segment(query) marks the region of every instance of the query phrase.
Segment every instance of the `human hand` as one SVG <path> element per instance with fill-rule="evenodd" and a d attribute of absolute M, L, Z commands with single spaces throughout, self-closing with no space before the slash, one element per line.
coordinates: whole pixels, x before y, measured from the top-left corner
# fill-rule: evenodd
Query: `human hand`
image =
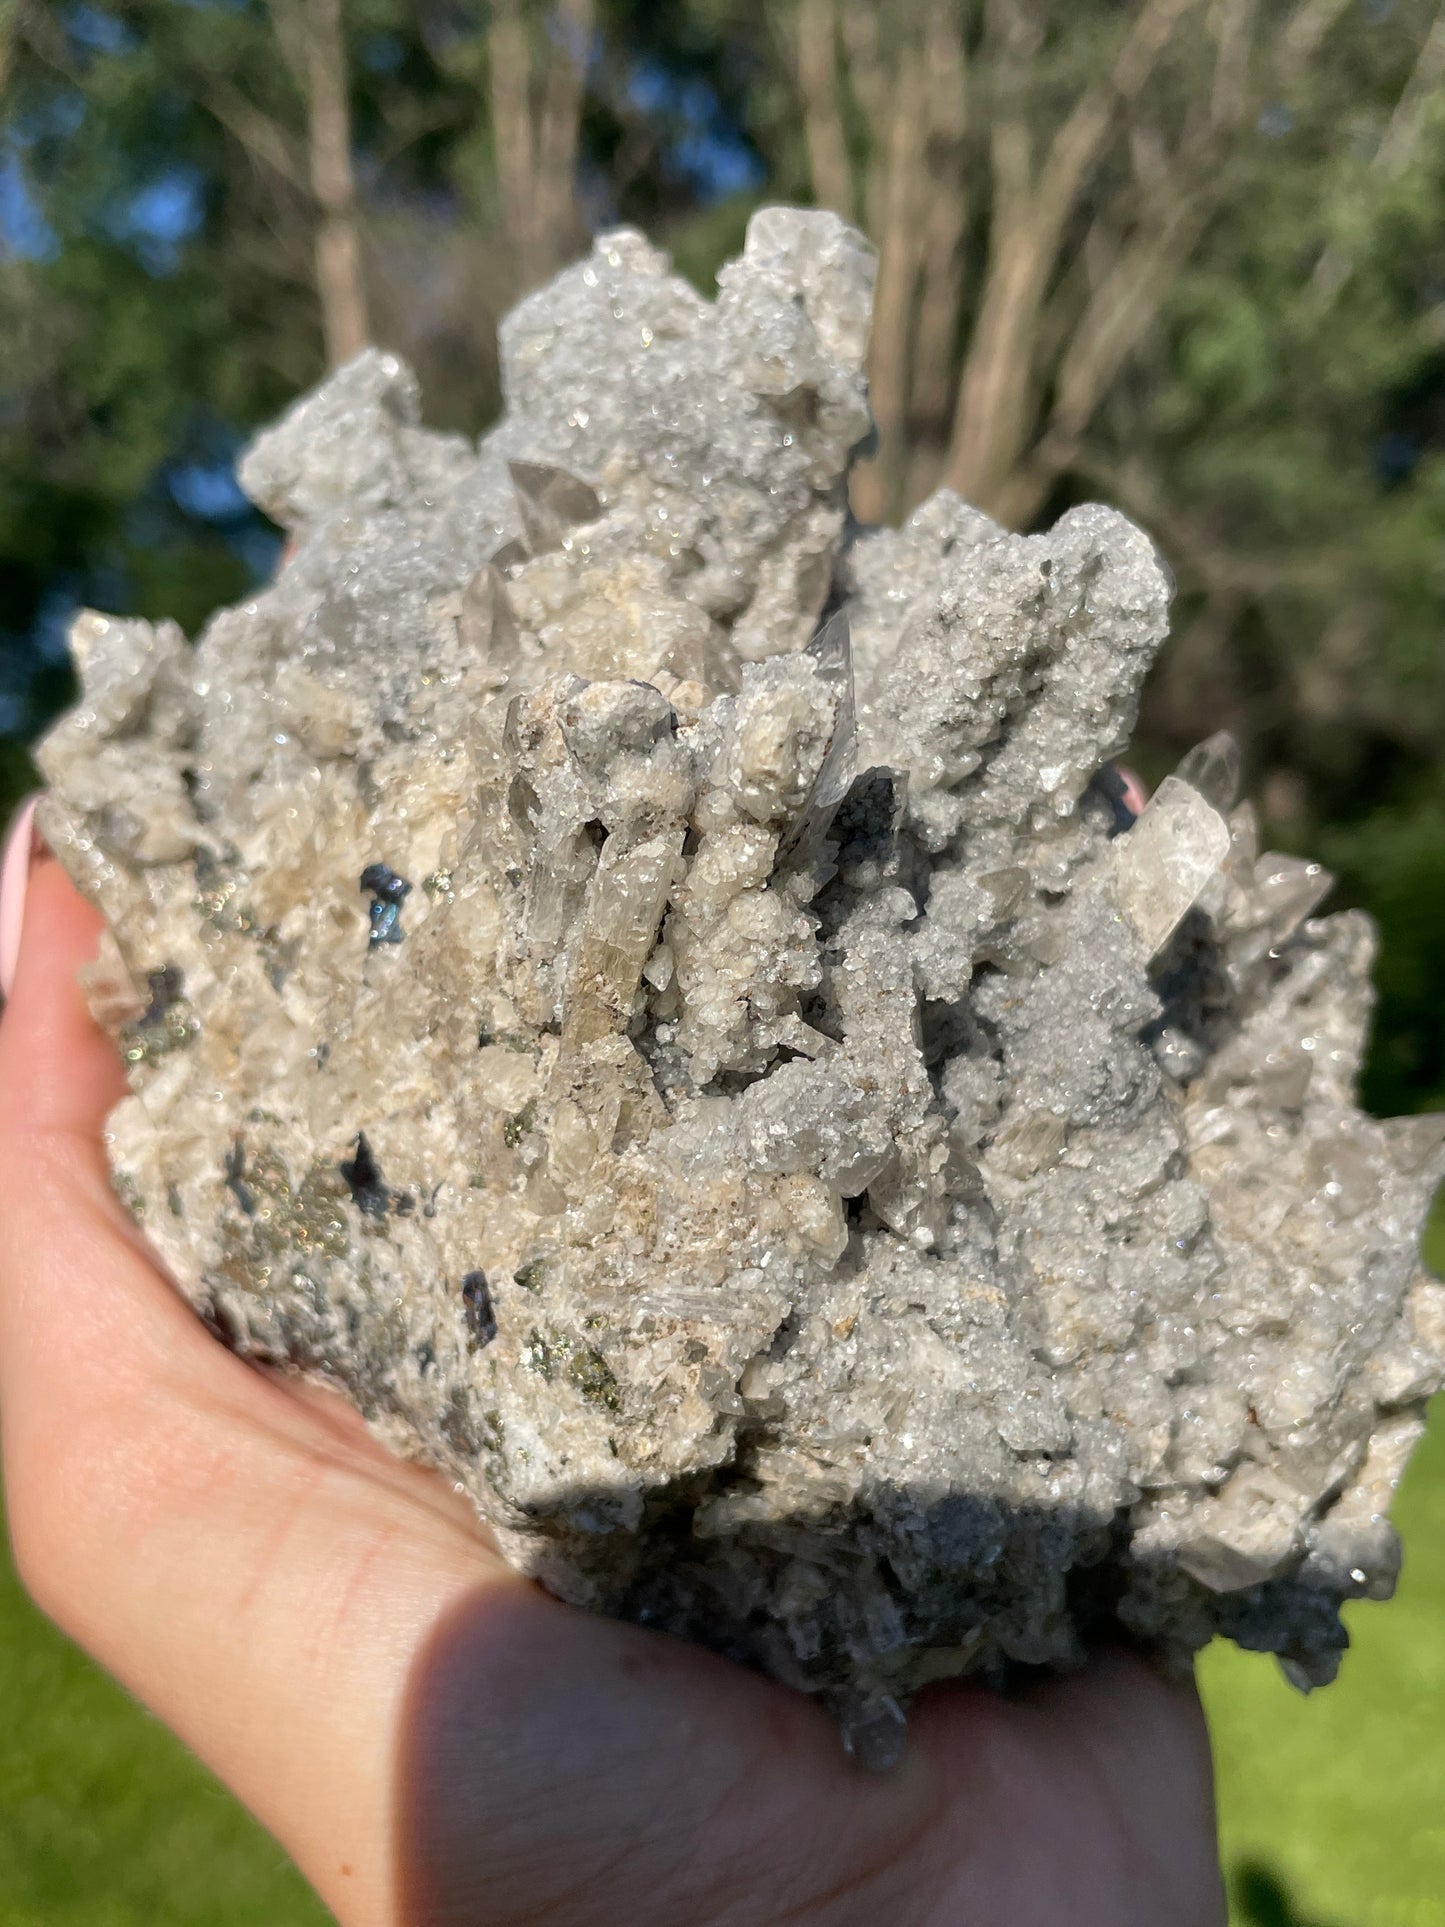
<path fill-rule="evenodd" d="M 929 1689 L 916 1704 L 904 1763 L 883 1777 L 851 1765 L 826 1714 L 800 1695 L 670 1638 L 566 1608 L 506 1568 L 463 1503 L 439 1478 L 390 1457 L 334 1395 L 245 1365 L 213 1340 L 165 1280 L 108 1183 L 101 1128 L 125 1084 L 115 1054 L 88 1017 L 75 973 L 95 952 L 100 920 L 41 851 L 31 866 L 11 1001 L 0 1024 L 0 1423 L 10 1524 L 20 1573 L 41 1606 L 191 1745 L 287 1848 L 345 1927 L 713 1927 L 916 1927 L 972 1922 L 997 1927 L 1215 1927 L 1223 1920 L 1206 1737 L 1194 1693 L 1123 1653 L 1009 1703 L 968 1684 Z M 14 867 L 0 924 L 17 920 Z"/>

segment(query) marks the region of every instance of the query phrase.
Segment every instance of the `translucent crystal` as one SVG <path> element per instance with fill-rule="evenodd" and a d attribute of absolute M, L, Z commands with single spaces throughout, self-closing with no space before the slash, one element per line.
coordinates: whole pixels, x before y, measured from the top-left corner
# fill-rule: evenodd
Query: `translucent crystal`
<path fill-rule="evenodd" d="M 84 615 L 72 633 L 81 699 L 42 746 L 45 835 L 115 931 L 86 981 L 132 1080 L 108 1130 L 117 1183 L 180 1289 L 239 1352 L 342 1384 L 381 1435 L 467 1491 L 509 1559 L 568 1600 L 706 1641 L 825 1699 L 866 1763 L 897 1758 L 908 1697 L 928 1680 L 1070 1666 L 1120 1628 L 1180 1661 L 1217 1630 L 1279 1655 L 1302 1685 L 1329 1679 L 1341 1653 L 1340 1602 L 1388 1594 L 1398 1559 L 1387 1504 L 1445 1360 L 1445 1289 L 1419 1270 L 1416 1235 L 1445 1164 L 1440 1120 L 1372 1121 L 1356 1105 L 1373 938 L 1358 912 L 1316 917 L 1329 880 L 1316 864 L 1261 852 L 1231 743 L 1201 744 L 1133 822 L 1111 777 L 1168 620 L 1169 578 L 1147 537 L 1110 509 L 1075 508 L 1047 533 L 1015 536 L 943 490 L 893 531 L 848 522 L 847 465 L 869 428 L 864 374 L 872 253 L 835 215 L 765 209 L 708 303 L 638 234 L 611 232 L 502 324 L 505 414 L 478 446 L 422 428 L 417 384 L 396 357 L 369 351 L 300 403 L 245 456 L 245 486 L 294 536 L 294 558 L 271 587 L 213 619 L 192 649 L 172 626 Z"/>
<path fill-rule="evenodd" d="M 1231 848 L 1227 823 L 1193 786 L 1178 777 L 1166 778 L 1131 831 L 1114 845 L 1112 880 L 1115 897 L 1151 958 L 1159 952 L 1223 864 Z"/>
<path fill-rule="evenodd" d="M 1219 731 L 1188 752 L 1176 770 L 1178 778 L 1192 787 L 1220 814 L 1228 816 L 1238 802 L 1243 772 L 1241 752 L 1238 743 L 1228 731 Z"/>
<path fill-rule="evenodd" d="M 601 510 L 598 495 L 588 483 L 560 468 L 547 464 L 512 460 L 507 467 L 515 490 L 530 551 L 537 555 L 563 546 L 571 527 L 596 520 Z"/>

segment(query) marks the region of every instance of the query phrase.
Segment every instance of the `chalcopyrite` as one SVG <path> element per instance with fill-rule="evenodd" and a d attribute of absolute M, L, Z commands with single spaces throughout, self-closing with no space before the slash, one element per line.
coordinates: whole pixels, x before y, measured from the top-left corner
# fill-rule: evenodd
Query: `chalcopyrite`
<path fill-rule="evenodd" d="M 845 476 L 870 427 L 864 374 L 873 256 L 834 216 L 767 210 L 708 303 L 634 232 L 611 233 L 502 326 L 506 414 L 479 445 L 422 429 L 415 380 L 393 356 L 368 352 L 295 407 L 244 459 L 245 487 L 295 541 L 274 586 L 212 620 L 193 649 L 175 627 L 84 615 L 72 638 L 84 695 L 43 746 L 45 834 L 115 932 L 90 991 L 133 1071 L 112 1127 L 115 1179 L 180 1288 L 231 1346 L 338 1382 L 388 1441 L 463 1483 L 509 1558 L 565 1599 L 698 1639 L 831 1700 L 860 1749 L 885 1759 L 921 1682 L 1064 1665 L 1119 1628 L 1181 1659 L 1219 1632 L 1278 1656 L 1302 1686 L 1329 1680 L 1345 1643 L 1340 1603 L 1390 1593 L 1399 1558 L 1386 1507 L 1445 1366 L 1445 1289 L 1419 1269 L 1418 1230 L 1444 1166 L 1442 1120 L 1373 1121 L 1356 1106 L 1373 937 L 1359 913 L 1314 916 L 1329 884 L 1317 865 L 1261 852 L 1228 739 L 1203 744 L 1134 821 L 1113 768 L 1168 621 L 1169 579 L 1146 536 L 1107 508 L 1072 510 L 1048 535 L 1014 536 L 943 491 L 894 532 L 849 523 Z"/>

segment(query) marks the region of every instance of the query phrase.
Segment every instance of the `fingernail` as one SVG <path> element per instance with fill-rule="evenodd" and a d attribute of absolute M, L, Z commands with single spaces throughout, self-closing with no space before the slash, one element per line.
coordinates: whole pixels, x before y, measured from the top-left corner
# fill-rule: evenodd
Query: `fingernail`
<path fill-rule="evenodd" d="M 1123 802 L 1135 817 L 1142 815 L 1149 803 L 1149 795 L 1139 777 L 1130 769 L 1122 765 L 1116 765 L 1117 772 L 1123 784 Z"/>
<path fill-rule="evenodd" d="M 9 999 L 19 955 L 31 859 L 34 846 L 34 819 L 38 797 L 31 797 L 22 805 L 11 826 L 0 862 L 0 996 Z"/>

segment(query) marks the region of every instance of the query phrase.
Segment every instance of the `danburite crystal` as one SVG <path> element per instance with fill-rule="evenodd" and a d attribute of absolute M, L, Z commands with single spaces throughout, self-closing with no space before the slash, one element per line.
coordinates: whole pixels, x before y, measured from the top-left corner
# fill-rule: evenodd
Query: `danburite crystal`
<path fill-rule="evenodd" d="M 1279 1654 L 1303 1684 L 1336 1670 L 1343 1599 L 1388 1594 L 1398 1558 L 1385 1509 L 1445 1359 L 1445 1293 L 1417 1263 L 1419 1223 L 1444 1165 L 1436 1122 L 1374 1122 L 1356 1107 L 1372 937 L 1357 913 L 1308 920 L 1328 882 L 1316 866 L 1260 853 L 1228 740 L 1202 745 L 1134 823 L 1112 770 L 1167 620 L 1168 579 L 1145 536 L 1106 508 L 1075 509 L 1048 536 L 1012 536 L 943 491 L 894 532 L 847 523 L 846 469 L 869 424 L 862 370 L 873 263 L 865 244 L 831 215 L 764 212 L 709 305 L 635 233 L 613 233 L 503 324 L 507 414 L 479 447 L 421 429 L 414 380 L 392 356 L 365 353 L 256 442 L 241 471 L 252 496 L 293 532 L 296 556 L 272 588 L 214 618 L 193 650 L 173 627 L 84 615 L 73 634 L 83 699 L 43 745 L 45 833 L 116 933 L 94 992 L 132 1067 L 133 1091 L 112 1120 L 115 1177 L 180 1287 L 230 1345 L 342 1384 L 383 1436 L 464 1484 L 511 1559 L 569 1600 L 702 1639 L 837 1703 L 874 1756 L 896 1743 L 899 1701 L 933 1677 L 1070 1663 L 1113 1624 L 1181 1658 L 1217 1632 Z"/>

